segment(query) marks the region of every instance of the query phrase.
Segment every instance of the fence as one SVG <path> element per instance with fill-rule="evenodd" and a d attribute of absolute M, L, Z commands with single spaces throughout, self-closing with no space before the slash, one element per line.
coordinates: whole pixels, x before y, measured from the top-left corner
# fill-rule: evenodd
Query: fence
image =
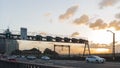
<path fill-rule="evenodd" d="M 34 64 L 22 63 L 15 62 L 11 62 L 5 61 L 0 60 L 0 68 L 59 68 L 61 67 L 54 66 L 42 65 L 38 64 L 40 65 Z"/>

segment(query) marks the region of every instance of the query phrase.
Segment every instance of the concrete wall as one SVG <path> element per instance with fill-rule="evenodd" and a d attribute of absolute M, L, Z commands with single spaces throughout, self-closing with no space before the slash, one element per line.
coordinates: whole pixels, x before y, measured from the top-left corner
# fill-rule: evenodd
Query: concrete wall
<path fill-rule="evenodd" d="M 0 50 L 2 50 L 6 52 L 4 53 L 9 55 L 12 51 L 13 51 L 17 49 L 19 49 L 19 45 L 17 41 L 18 40 L 5 39 L 0 39 Z"/>
<path fill-rule="evenodd" d="M 5 43 L 5 39 L 0 39 L 0 52 L 5 52 L 6 51 L 5 46 L 6 48 Z"/>

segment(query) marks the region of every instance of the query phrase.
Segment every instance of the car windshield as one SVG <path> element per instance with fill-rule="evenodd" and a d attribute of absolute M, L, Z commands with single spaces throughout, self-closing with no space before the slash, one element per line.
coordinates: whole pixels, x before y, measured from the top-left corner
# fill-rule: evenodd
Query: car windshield
<path fill-rule="evenodd" d="M 98 56 L 88 56 L 88 58 L 101 58 Z"/>
<path fill-rule="evenodd" d="M 101 58 L 98 56 L 93 56 L 96 58 Z"/>

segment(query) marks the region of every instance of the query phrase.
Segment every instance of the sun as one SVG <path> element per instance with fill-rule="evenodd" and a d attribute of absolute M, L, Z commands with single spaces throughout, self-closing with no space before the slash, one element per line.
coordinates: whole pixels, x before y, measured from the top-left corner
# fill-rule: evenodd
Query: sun
<path fill-rule="evenodd" d="M 94 42 L 94 43 L 107 44 L 111 43 L 113 39 L 113 34 L 107 31 L 108 30 L 113 31 L 111 32 L 117 33 L 115 29 L 113 28 L 107 28 L 109 29 L 99 30 L 95 30 L 90 33 L 93 33 L 88 36 L 90 40 Z M 117 34 L 116 37 L 117 39 Z"/>

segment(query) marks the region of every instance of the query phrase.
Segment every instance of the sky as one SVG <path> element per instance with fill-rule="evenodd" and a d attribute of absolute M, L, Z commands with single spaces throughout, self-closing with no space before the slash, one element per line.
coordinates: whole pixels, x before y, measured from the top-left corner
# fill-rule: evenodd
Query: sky
<path fill-rule="evenodd" d="M 116 34 L 116 39 L 115 37 L 116 42 L 120 42 L 120 0 L 0 0 L 0 29 L 7 29 L 8 27 L 12 30 L 16 30 L 20 31 L 20 27 L 24 27 L 28 29 L 28 32 L 37 32 L 37 33 L 45 35 L 46 34 L 51 34 L 61 36 L 61 35 L 69 37 L 82 38 L 88 39 L 90 41 L 94 43 L 107 44 L 111 43 L 112 41 L 112 33 L 106 31 L 109 30 L 110 30 Z"/>

